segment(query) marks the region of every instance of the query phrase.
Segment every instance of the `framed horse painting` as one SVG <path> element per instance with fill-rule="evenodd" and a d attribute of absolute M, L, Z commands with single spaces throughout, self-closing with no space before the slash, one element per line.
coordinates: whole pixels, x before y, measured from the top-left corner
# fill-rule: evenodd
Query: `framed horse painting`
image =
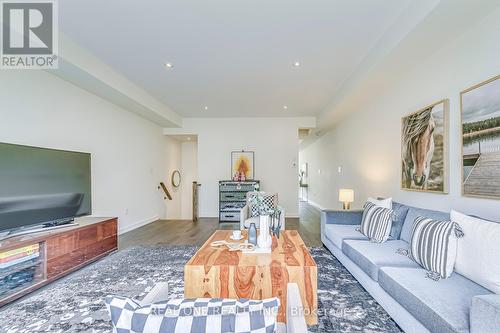
<path fill-rule="evenodd" d="M 402 154 L 401 159 L 402 170 L 401 175 L 401 185 L 404 190 L 440 193 L 448 193 L 448 125 L 449 101 L 446 99 L 433 104 L 406 116 L 402 118 L 402 135 L 401 150 Z"/>

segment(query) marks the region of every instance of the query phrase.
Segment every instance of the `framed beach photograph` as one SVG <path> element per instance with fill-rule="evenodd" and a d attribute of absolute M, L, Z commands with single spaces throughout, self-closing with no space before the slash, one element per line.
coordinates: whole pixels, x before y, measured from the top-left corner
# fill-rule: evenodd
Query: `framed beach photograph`
<path fill-rule="evenodd" d="M 401 186 L 403 190 L 442 193 L 448 193 L 448 124 L 449 100 L 442 100 L 406 116 L 402 118 L 401 157 L 402 172 L 401 173 Z"/>
<path fill-rule="evenodd" d="M 500 75 L 470 88 L 461 93 L 461 118 L 462 140 L 462 192 L 464 196 L 470 196 L 500 199 Z"/>
<path fill-rule="evenodd" d="M 233 151 L 231 154 L 231 173 L 233 180 L 236 176 L 236 178 L 242 180 L 254 180 L 254 151 Z"/>

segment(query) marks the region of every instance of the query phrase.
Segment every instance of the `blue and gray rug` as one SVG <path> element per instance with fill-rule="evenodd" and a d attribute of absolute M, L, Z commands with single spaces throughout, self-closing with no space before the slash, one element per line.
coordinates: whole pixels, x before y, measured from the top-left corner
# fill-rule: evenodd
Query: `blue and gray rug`
<path fill-rule="evenodd" d="M 106 295 L 113 294 L 141 298 L 157 281 L 169 281 L 171 297 L 181 298 L 183 294 L 183 271 L 184 265 L 196 251 L 196 247 L 188 246 L 158 246 L 148 247 L 134 247 L 120 251 L 72 274 L 7 307 L 0 310 L 0 332 L 17 333 L 60 332 L 111 332 L 111 327 L 103 300 Z M 314 248 L 310 251 L 318 266 L 318 306 L 320 314 L 318 326 L 310 327 L 310 332 L 402 332 L 399 328 L 383 309 L 362 287 L 329 251 L 323 248 Z"/>

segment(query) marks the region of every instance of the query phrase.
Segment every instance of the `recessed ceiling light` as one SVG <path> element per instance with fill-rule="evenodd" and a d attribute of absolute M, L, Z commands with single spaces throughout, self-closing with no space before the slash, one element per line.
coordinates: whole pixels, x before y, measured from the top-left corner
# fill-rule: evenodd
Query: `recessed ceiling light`
<path fill-rule="evenodd" d="M 191 137 L 187 137 L 187 140 L 190 141 L 191 139 Z"/>
<path fill-rule="evenodd" d="M 287 104 L 286 106 L 285 104 L 283 107 L 284 110 L 287 110 L 288 108 Z"/>
<path fill-rule="evenodd" d="M 208 106 L 204 106 L 204 110 L 208 110 Z"/>
<path fill-rule="evenodd" d="M 295 61 L 293 65 L 295 66 L 293 67 L 299 67 L 300 66 L 300 62 L 299 61 Z"/>
<path fill-rule="evenodd" d="M 174 67 L 172 63 L 168 62 L 166 64 L 165 62 L 165 67 L 168 69 L 170 69 Z"/>

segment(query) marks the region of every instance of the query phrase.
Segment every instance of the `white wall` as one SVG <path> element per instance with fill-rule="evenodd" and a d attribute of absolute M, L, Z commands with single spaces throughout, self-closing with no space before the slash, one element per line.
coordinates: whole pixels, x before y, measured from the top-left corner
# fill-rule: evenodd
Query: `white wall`
<path fill-rule="evenodd" d="M 197 142 L 183 142 L 181 145 L 181 169 L 180 167 L 181 175 L 181 218 L 191 220 L 193 211 L 192 202 L 193 195 L 192 186 L 193 181 L 197 181 L 198 179 Z"/>
<path fill-rule="evenodd" d="M 182 214 L 182 187 L 174 188 L 171 184 L 171 176 L 174 170 L 181 170 L 182 152 L 182 147 L 181 142 L 170 137 L 166 137 L 165 157 L 167 157 L 166 174 L 167 176 L 164 182 L 167 188 L 170 192 L 172 196 L 172 200 L 166 200 L 165 203 L 167 207 L 166 216 L 167 219 L 180 219 Z"/>
<path fill-rule="evenodd" d="M 340 208 L 338 201 L 338 188 L 349 187 L 355 189 L 356 199 L 355 206 L 359 208 L 368 196 L 392 196 L 396 200 L 418 206 L 442 210 L 456 209 L 500 221 L 499 201 L 461 197 L 460 110 L 459 92 L 467 88 L 500 73 L 500 10 L 496 10 L 477 25 L 452 41 L 445 41 L 442 48 L 419 63 L 407 63 L 408 72 L 402 73 L 396 82 L 374 100 L 369 100 L 354 113 L 342 121 L 331 131 L 301 151 L 301 162 L 309 162 L 310 199 L 321 207 Z M 400 189 L 400 135 L 401 117 L 444 98 L 450 98 L 450 195 L 444 195 L 408 192 Z M 344 170 L 339 174 L 337 169 L 340 165 Z"/>
<path fill-rule="evenodd" d="M 201 184 L 200 191 L 200 217 L 218 217 L 218 181 L 231 179 L 231 151 L 245 150 L 255 152 L 255 179 L 260 179 L 263 191 L 279 193 L 280 204 L 285 208 L 287 216 L 298 216 L 298 200 L 297 196 L 298 178 L 298 127 L 315 127 L 315 118 L 186 118 L 183 122 L 183 129 L 165 129 L 165 134 L 198 134 L 198 180 Z"/>
<path fill-rule="evenodd" d="M 165 216 L 166 208 L 162 197 L 157 188 L 159 181 L 166 178 L 165 166 L 166 162 L 165 148 L 166 140 L 160 127 L 147 120 L 122 109 L 51 74 L 42 71 L 26 70 L 22 71 L 0 71 L 0 141 L 14 143 L 62 149 L 88 152 L 92 153 L 92 194 L 93 214 L 97 216 L 119 216 L 119 231 L 122 232 Z"/>

